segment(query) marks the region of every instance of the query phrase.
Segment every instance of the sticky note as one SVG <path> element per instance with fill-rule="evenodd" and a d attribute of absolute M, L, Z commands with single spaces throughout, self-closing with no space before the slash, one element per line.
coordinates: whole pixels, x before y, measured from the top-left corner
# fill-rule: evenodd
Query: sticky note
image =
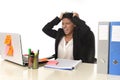
<path fill-rule="evenodd" d="M 7 55 L 9 56 L 13 56 L 13 46 L 9 46 L 9 49 Z"/>
<path fill-rule="evenodd" d="M 6 35 L 6 37 L 4 43 L 5 44 L 10 45 L 11 43 L 11 35 Z"/>
<path fill-rule="evenodd" d="M 13 52 L 14 50 L 12 44 L 12 39 L 11 35 L 6 35 L 4 43 L 6 46 L 5 51 L 8 57 L 9 56 L 13 56 Z"/>
<path fill-rule="evenodd" d="M 57 65 L 59 62 L 55 60 L 49 60 L 51 61 L 47 62 L 47 65 Z"/>

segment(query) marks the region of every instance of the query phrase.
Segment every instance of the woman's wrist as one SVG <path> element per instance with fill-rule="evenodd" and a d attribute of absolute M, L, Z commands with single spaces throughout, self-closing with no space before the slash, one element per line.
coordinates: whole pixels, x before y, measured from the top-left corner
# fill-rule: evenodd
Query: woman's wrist
<path fill-rule="evenodd" d="M 61 20 L 62 20 L 62 17 L 57 17 Z"/>
<path fill-rule="evenodd" d="M 60 20 L 62 20 L 63 16 L 64 13 L 61 13 L 59 17 Z"/>

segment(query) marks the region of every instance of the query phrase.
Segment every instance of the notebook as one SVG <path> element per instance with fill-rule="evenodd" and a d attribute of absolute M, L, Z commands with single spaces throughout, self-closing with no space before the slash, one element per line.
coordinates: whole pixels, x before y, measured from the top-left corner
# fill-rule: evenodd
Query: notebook
<path fill-rule="evenodd" d="M 77 67 L 81 62 L 82 64 L 82 60 L 75 60 L 63 59 L 59 59 L 59 58 L 53 61 L 53 59 L 51 62 L 51 60 L 43 67 L 47 68 L 51 68 L 65 70 L 72 70 L 76 68 L 77 68 Z"/>
<path fill-rule="evenodd" d="M 28 63 L 28 58 L 24 56 L 23 57 L 22 48 L 21 38 L 20 34 L 16 33 L 0 33 L 0 51 L 1 57 L 5 60 L 10 61 L 16 63 L 20 65 L 26 65 L 24 64 Z"/>

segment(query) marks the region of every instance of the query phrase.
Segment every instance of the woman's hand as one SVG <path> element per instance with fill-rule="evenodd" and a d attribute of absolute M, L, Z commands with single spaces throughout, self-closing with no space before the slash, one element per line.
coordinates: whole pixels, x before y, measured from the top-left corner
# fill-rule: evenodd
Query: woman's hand
<path fill-rule="evenodd" d="M 63 12 L 61 13 L 59 18 L 60 18 L 61 21 L 64 14 Z"/>
<path fill-rule="evenodd" d="M 75 16 L 79 18 L 79 14 L 75 12 L 73 12 L 73 17 L 75 17 Z"/>
<path fill-rule="evenodd" d="M 73 17 L 75 17 L 75 16 L 79 18 L 79 14 L 77 12 L 73 12 Z M 64 12 L 61 13 L 59 18 L 60 18 L 61 21 L 62 19 L 64 14 L 68 12 L 66 12 L 62 13 Z"/>

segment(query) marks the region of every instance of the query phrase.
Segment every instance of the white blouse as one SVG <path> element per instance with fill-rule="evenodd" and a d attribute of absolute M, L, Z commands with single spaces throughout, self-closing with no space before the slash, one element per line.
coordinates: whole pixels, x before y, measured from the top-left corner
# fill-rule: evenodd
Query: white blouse
<path fill-rule="evenodd" d="M 73 60 L 73 39 L 71 39 L 66 45 L 65 37 L 63 37 L 60 42 L 58 46 L 58 58 L 66 59 L 70 59 Z"/>

